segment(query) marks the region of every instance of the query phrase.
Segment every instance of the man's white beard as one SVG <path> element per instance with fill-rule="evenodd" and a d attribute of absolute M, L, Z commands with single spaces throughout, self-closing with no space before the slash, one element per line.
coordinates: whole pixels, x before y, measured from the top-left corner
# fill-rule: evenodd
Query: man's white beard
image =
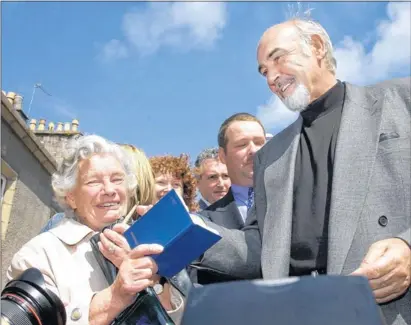
<path fill-rule="evenodd" d="M 308 90 L 304 85 L 300 83 L 296 87 L 294 91 L 291 95 L 287 97 L 282 100 L 286 107 L 290 110 L 294 112 L 298 112 L 299 113 L 305 110 L 308 106 L 310 102 L 310 95 Z"/>

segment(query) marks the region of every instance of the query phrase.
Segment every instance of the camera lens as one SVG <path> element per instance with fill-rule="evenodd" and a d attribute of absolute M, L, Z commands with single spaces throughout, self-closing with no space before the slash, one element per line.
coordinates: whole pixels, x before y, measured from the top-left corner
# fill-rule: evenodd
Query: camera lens
<path fill-rule="evenodd" d="M 39 270 L 32 268 L 27 270 L 17 279 L 9 282 L 3 290 L 1 298 L 1 325 L 5 324 L 16 325 L 65 325 L 66 321 L 66 314 L 64 306 L 60 299 L 52 292 L 46 289 L 44 278 Z"/>
<path fill-rule="evenodd" d="M 1 321 L 1 325 L 7 324 L 14 325 L 27 325 L 38 324 L 31 316 L 26 310 L 19 305 L 9 300 L 1 300 L 1 314 L 2 312 Z"/>

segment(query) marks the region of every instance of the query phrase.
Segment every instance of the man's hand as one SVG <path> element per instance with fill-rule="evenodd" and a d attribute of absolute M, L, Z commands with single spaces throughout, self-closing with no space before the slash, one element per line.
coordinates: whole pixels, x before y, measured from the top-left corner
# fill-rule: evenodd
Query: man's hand
<path fill-rule="evenodd" d="M 401 295 L 410 287 L 411 279 L 411 249 L 403 240 L 396 238 L 392 238 L 375 242 L 370 248 L 359 268 L 350 275 L 364 276 L 368 278 L 371 287 L 374 293 L 377 303 L 383 303 L 391 301 Z"/>

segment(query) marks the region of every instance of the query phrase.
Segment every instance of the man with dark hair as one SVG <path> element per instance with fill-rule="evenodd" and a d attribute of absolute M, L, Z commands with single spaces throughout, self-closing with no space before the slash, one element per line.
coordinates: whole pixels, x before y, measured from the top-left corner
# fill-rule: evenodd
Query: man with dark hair
<path fill-rule="evenodd" d="M 218 153 L 218 148 L 209 148 L 202 151 L 198 156 L 195 162 L 194 172 L 197 182 L 197 188 L 201 196 L 198 202 L 200 210 L 204 210 L 211 204 L 212 204 L 226 195 L 231 184 L 230 178 L 229 178 L 226 165 L 220 161 Z"/>
<path fill-rule="evenodd" d="M 266 143 L 266 136 L 264 128 L 260 121 L 253 115 L 246 113 L 238 113 L 225 120 L 221 126 L 218 134 L 219 154 L 220 160 L 227 165 L 227 171 L 231 181 L 231 186 L 227 194 L 222 198 L 199 213 L 215 223 L 226 228 L 233 229 L 241 229 L 244 225 L 248 211 L 251 207 L 254 201 L 253 180 L 253 164 L 255 153 Z M 201 284 L 205 284 L 230 280 L 234 280 L 235 278 L 221 276 L 212 272 L 200 271 L 197 277 L 197 282 Z"/>
<path fill-rule="evenodd" d="M 231 186 L 227 194 L 223 198 L 211 205 L 203 211 L 202 215 L 206 216 L 212 221 L 227 228 L 234 229 L 239 229 L 243 226 L 247 216 L 247 212 L 254 200 L 253 183 L 253 162 L 255 154 L 266 142 L 264 128 L 260 121 L 253 115 L 246 113 L 239 113 L 233 115 L 225 120 L 222 124 L 218 134 L 219 156 L 220 160 L 227 165 L 227 171 L 231 181 Z"/>

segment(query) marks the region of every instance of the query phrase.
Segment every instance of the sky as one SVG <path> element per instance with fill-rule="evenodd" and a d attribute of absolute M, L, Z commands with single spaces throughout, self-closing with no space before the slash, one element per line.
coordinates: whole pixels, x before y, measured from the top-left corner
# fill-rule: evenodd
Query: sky
<path fill-rule="evenodd" d="M 328 32 L 333 43 L 337 65 L 337 77 L 344 81 L 360 85 L 367 85 L 388 79 L 411 76 L 410 26 L 411 3 L 365 2 L 255 2 L 3 2 L 1 4 L 2 31 L 1 50 L 2 57 L 1 88 L 6 91 L 15 91 L 23 96 L 23 109 L 31 118 L 57 122 L 67 122 L 75 118 L 80 121 L 80 130 L 86 134 L 97 134 L 119 143 L 129 143 L 141 148 L 150 156 L 158 155 L 188 153 L 193 162 L 202 149 L 216 146 L 218 130 L 224 119 L 237 112 L 248 112 L 260 118 L 268 132 L 275 134 L 295 120 L 296 115 L 287 110 L 268 88 L 264 79 L 257 73 L 256 46 L 265 29 L 292 16 L 309 10 L 311 17 L 320 22 Z M 31 105 L 33 86 L 39 82 L 51 96 L 37 89 Z"/>

